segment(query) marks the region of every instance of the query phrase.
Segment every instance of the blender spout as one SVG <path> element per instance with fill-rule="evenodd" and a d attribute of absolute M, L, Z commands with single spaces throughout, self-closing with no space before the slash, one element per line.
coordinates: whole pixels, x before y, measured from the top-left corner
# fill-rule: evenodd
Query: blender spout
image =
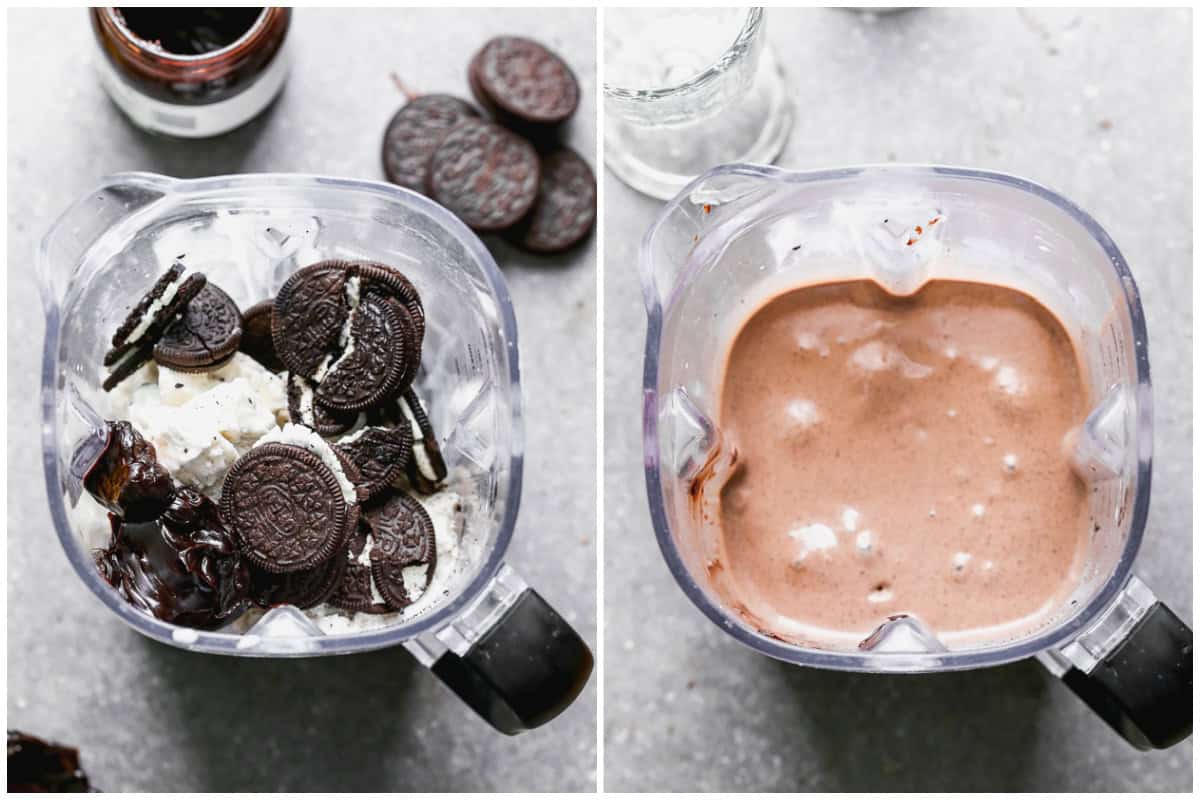
<path fill-rule="evenodd" d="M 37 276 L 44 306 L 48 314 L 62 304 L 72 277 L 84 255 L 98 239 L 120 221 L 160 199 L 170 191 L 173 179 L 152 173 L 130 172 L 106 176 L 98 186 L 71 205 L 55 222 L 41 241 L 37 256 Z"/>
<path fill-rule="evenodd" d="M 729 164 L 714 168 L 695 179 L 669 202 L 645 234 L 639 254 L 639 269 L 647 312 L 653 318 L 662 313 L 695 264 L 705 262 L 721 251 L 731 235 L 735 234 L 748 209 L 757 205 L 757 201 L 778 186 L 782 170 L 751 164 Z"/>
<path fill-rule="evenodd" d="M 921 655 L 943 653 L 947 651 L 946 647 L 930 629 L 917 617 L 907 614 L 898 614 L 890 617 L 857 646 L 859 650 L 874 653 L 905 654 Z"/>

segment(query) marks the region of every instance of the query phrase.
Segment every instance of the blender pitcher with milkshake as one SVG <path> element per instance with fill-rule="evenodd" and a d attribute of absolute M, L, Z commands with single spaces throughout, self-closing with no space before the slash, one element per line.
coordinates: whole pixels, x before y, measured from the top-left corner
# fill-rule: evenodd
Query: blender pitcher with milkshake
<path fill-rule="evenodd" d="M 644 237 L 639 264 L 648 318 L 643 393 L 644 463 L 651 514 L 661 551 L 678 584 L 705 615 L 740 642 L 769 656 L 803 666 L 877 673 L 914 673 L 979 668 L 1035 656 L 1131 744 L 1141 749 L 1169 747 L 1191 734 L 1191 632 L 1133 572 L 1150 502 L 1152 398 L 1145 322 L 1136 286 L 1119 249 L 1089 215 L 1053 191 L 1007 174 L 929 166 L 856 167 L 806 173 L 734 163 L 709 170 L 671 200 Z"/>

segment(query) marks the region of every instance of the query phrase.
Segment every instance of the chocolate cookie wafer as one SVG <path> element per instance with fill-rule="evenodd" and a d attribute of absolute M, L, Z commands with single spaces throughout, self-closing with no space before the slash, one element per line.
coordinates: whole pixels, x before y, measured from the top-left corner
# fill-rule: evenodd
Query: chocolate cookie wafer
<path fill-rule="evenodd" d="M 273 298 L 255 304 L 242 312 L 242 334 L 239 349 L 273 372 L 279 373 L 287 369 L 275 350 L 272 332 L 272 317 L 274 302 Z"/>
<path fill-rule="evenodd" d="M 378 590 L 389 606 L 399 610 L 416 601 L 427 590 L 436 566 L 435 532 L 432 521 L 420 502 L 398 491 L 381 504 L 364 512 L 372 533 L 370 556 L 372 577 Z"/>
<path fill-rule="evenodd" d="M 436 491 L 437 487 L 447 476 L 448 472 L 434 430 L 416 393 L 411 386 L 401 395 L 400 409 L 412 427 L 414 440 L 413 447 L 413 455 L 406 468 L 406 473 L 412 486 L 419 491 L 426 494 Z"/>
<path fill-rule="evenodd" d="M 211 370 L 229 361 L 237 351 L 243 334 L 241 312 L 231 297 L 212 282 L 207 282 L 177 317 L 168 324 L 154 346 L 153 355 L 158 364 L 181 372 L 195 372 Z"/>
<path fill-rule="evenodd" d="M 298 445 L 277 443 L 256 446 L 237 460 L 226 476 L 222 488 L 221 511 L 242 552 L 254 564 L 267 572 L 282 573 L 312 569 L 328 560 L 345 542 L 357 523 L 358 506 L 354 499 L 347 498 L 337 477 L 321 457 Z"/>

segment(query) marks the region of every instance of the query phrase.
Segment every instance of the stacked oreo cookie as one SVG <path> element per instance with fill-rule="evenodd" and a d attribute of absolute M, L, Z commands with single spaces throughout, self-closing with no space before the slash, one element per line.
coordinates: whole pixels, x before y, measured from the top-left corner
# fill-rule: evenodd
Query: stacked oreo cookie
<path fill-rule="evenodd" d="M 195 272 L 187 274 L 183 265 L 176 261 L 156 282 L 149 292 L 139 300 L 115 333 L 103 362 L 110 371 L 103 384 L 104 390 L 109 391 L 152 358 L 158 363 L 180 371 L 191 372 L 213 369 L 227 362 L 238 349 L 242 334 L 241 315 L 237 306 L 225 292 L 209 282 L 203 273 Z"/>
<path fill-rule="evenodd" d="M 583 157 L 560 142 L 563 125 L 577 110 L 580 94 L 579 84 L 569 67 L 560 57 L 541 44 L 522 37 L 504 36 L 491 39 L 475 55 L 468 66 L 468 82 L 476 99 L 493 118 L 491 123 L 469 102 L 442 93 L 414 97 L 394 115 L 384 134 L 383 167 L 389 181 L 432 197 L 479 233 L 498 233 L 531 253 L 552 253 L 566 250 L 583 240 L 594 226 L 596 214 L 596 184 L 594 174 Z"/>
<path fill-rule="evenodd" d="M 274 371 L 286 372 L 290 423 L 267 434 L 235 460 L 223 477 L 219 503 L 177 480 L 157 460 L 156 448 L 126 421 L 109 421 L 102 446 L 78 454 L 85 488 L 111 514 L 111 542 L 95 556 L 101 575 L 134 606 L 165 621 L 209 630 L 229 623 L 252 603 L 265 608 L 285 603 L 304 609 L 324 603 L 355 612 L 380 613 L 404 610 L 428 589 L 436 566 L 437 550 L 433 523 L 421 502 L 408 492 L 434 493 L 448 475 L 435 434 L 412 385 L 420 365 L 426 315 L 417 288 L 399 271 L 374 262 L 329 260 L 294 272 L 275 297 L 241 313 L 229 296 L 198 273 L 188 274 L 176 263 L 138 303 L 119 328 L 104 364 L 114 366 L 104 385 L 110 390 L 149 359 L 176 370 L 203 371 L 225 364 L 238 349 Z"/>
<path fill-rule="evenodd" d="M 253 599 L 262 606 L 289 603 L 303 609 L 325 602 L 351 611 L 381 613 L 405 609 L 427 589 L 436 564 L 435 528 L 420 502 L 407 495 L 403 481 L 414 491 L 433 492 L 448 474 L 431 425 L 411 384 L 420 365 L 426 315 L 417 288 L 399 271 L 377 262 L 326 260 L 297 271 L 283 285 L 270 305 L 259 304 L 257 314 L 269 320 L 270 337 L 259 337 L 256 356 L 263 363 L 279 362 L 288 372 L 288 406 L 293 425 L 285 427 L 275 441 L 256 446 L 233 465 L 222 487 L 222 510 L 252 567 Z M 247 324 L 261 332 L 269 325 L 260 319 Z"/>

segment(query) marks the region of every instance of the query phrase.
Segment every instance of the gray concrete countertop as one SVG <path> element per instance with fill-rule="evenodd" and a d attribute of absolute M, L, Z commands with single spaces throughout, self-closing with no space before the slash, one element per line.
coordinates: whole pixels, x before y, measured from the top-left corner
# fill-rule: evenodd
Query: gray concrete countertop
<path fill-rule="evenodd" d="M 767 26 L 798 115 L 780 166 L 803 168 L 890 161 L 962 164 L 1016 173 L 1055 188 L 1093 214 L 1119 244 L 1138 281 L 1146 311 L 1155 388 L 1155 469 L 1152 508 L 1137 572 L 1190 624 L 1192 608 L 1192 247 L 1191 16 L 1189 11 L 1109 11 L 919 10 L 872 18 L 848 10 L 768 10 Z M 660 557 L 649 521 L 641 463 L 640 390 L 645 320 L 636 269 L 636 245 L 662 204 L 634 193 L 606 171 L 605 373 L 606 477 L 605 602 L 606 686 L 605 781 L 609 790 L 964 790 L 1185 791 L 1191 788 L 1192 743 L 1150 754 L 1136 752 L 1103 725 L 1071 693 L 1031 661 L 980 672 L 913 677 L 842 674 L 795 668 L 744 649 L 704 618 L 679 591 Z"/>
<path fill-rule="evenodd" d="M 147 170 L 183 177 L 253 171 L 290 171 L 383 180 L 379 156 L 383 126 L 403 101 L 388 76 L 395 69 L 412 87 L 468 95 L 466 67 L 471 54 L 492 34 L 523 33 L 545 41 L 567 59 L 582 82 L 583 100 L 568 139 L 591 162 L 595 154 L 595 20 L 593 10 L 329 11 L 301 9 L 293 18 L 293 71 L 279 102 L 248 126 L 218 139 L 188 143 L 153 137 L 134 129 L 108 100 L 88 66 L 96 50 L 84 10 L 9 13 L 8 375 L 8 725 L 77 745 L 93 781 L 104 790 L 279 791 L 593 790 L 595 783 L 595 680 L 576 704 L 548 727 L 513 739 L 494 732 L 401 649 L 348 657 L 293 661 L 249 660 L 190 654 L 146 640 L 105 610 L 75 577 L 53 535 L 40 466 L 38 379 L 43 326 L 32 261 L 35 245 L 57 215 L 108 172 Z M 591 643 L 595 642 L 595 283 L 595 241 L 559 258 L 535 258 L 489 240 L 510 284 L 520 329 L 526 427 L 525 489 L 510 561 Z"/>

